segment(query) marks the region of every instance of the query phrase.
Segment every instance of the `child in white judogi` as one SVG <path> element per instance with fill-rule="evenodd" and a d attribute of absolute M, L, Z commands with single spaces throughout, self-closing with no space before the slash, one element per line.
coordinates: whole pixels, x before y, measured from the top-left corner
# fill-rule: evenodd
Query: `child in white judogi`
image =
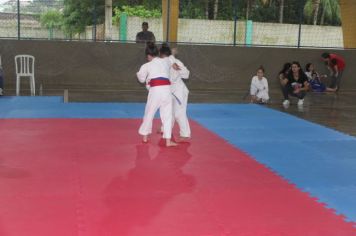
<path fill-rule="evenodd" d="M 250 90 L 251 100 L 251 102 L 256 103 L 268 103 L 269 99 L 269 93 L 268 82 L 266 78 L 264 76 L 264 68 L 261 66 L 257 71 L 257 75 L 252 78 Z"/>
<path fill-rule="evenodd" d="M 143 136 L 143 142 L 148 142 L 148 137 L 152 132 L 152 124 L 154 116 L 158 109 L 160 110 L 160 115 L 163 126 L 163 138 L 166 139 L 166 146 L 176 146 L 177 144 L 171 140 L 172 132 L 172 107 L 171 90 L 169 76 L 172 64 L 168 58 L 158 58 L 159 52 L 157 48 L 153 43 L 148 43 L 146 50 L 146 54 L 148 62 L 142 65 L 137 75 L 139 82 L 148 84 L 149 91 L 143 121 L 139 129 L 139 134 Z"/>
<path fill-rule="evenodd" d="M 182 79 L 188 79 L 190 72 L 181 61 L 175 58 L 174 56 L 177 52 L 175 48 L 173 51 L 173 56 L 171 49 L 166 45 L 162 45 L 160 52 L 160 57 L 169 57 L 171 61 L 174 61 L 178 66 L 180 70 L 176 70 L 172 68 L 170 70 L 170 77 L 172 93 L 173 111 L 173 116 L 174 120 L 172 126 L 174 126 L 174 122 L 177 122 L 179 127 L 180 133 L 180 137 L 181 141 L 191 138 L 191 132 L 186 110 L 187 110 L 188 97 L 189 91 Z"/>

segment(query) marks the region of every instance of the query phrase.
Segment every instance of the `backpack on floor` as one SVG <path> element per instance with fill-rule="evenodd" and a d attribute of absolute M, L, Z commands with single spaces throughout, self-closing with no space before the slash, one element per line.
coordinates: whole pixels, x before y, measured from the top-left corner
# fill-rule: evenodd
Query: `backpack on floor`
<path fill-rule="evenodd" d="M 321 82 L 319 78 L 315 78 L 309 81 L 309 82 L 311 86 L 313 92 L 324 92 L 326 90 L 326 86 Z"/>

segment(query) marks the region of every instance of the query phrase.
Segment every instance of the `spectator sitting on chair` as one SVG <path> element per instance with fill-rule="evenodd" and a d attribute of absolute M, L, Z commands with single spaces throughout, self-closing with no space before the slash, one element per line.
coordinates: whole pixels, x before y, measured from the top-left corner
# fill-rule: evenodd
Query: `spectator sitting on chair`
<path fill-rule="evenodd" d="M 269 99 L 268 88 L 268 82 L 266 78 L 264 76 L 265 71 L 263 67 L 261 66 L 260 66 L 257 71 L 257 75 L 252 78 L 250 90 L 251 100 L 252 103 L 258 103 L 263 104 L 268 103 Z"/>
<path fill-rule="evenodd" d="M 341 79 L 342 75 L 346 65 L 345 62 L 345 60 L 340 56 L 336 54 L 324 53 L 321 56 L 323 60 L 328 68 L 330 72 L 331 79 L 329 88 L 333 89 L 337 89 L 335 90 L 338 91 L 340 87 Z"/>
<path fill-rule="evenodd" d="M 148 29 L 149 27 L 147 22 L 143 22 L 142 25 L 142 31 L 137 33 L 136 38 L 136 43 L 145 43 L 150 42 L 155 43 L 155 38 L 154 34 L 150 31 L 148 31 Z"/>
<path fill-rule="evenodd" d="M 283 105 L 286 107 L 288 107 L 290 103 L 289 99 L 289 95 L 296 97 L 299 99 L 298 104 L 298 106 L 303 106 L 304 102 L 304 98 L 309 87 L 308 79 L 301 67 L 299 62 L 293 62 L 291 68 L 292 68 L 290 72 L 289 73 L 287 78 L 281 80 L 282 88 L 282 90 L 284 98 Z"/>
<path fill-rule="evenodd" d="M 336 92 L 336 89 L 334 88 L 327 88 L 324 83 L 322 83 L 321 79 L 328 77 L 325 75 L 321 75 L 321 76 L 317 73 L 313 64 L 312 63 L 308 63 L 305 68 L 306 70 L 305 74 L 307 75 L 311 89 L 314 92 L 326 92 L 324 91 L 331 92 Z"/>

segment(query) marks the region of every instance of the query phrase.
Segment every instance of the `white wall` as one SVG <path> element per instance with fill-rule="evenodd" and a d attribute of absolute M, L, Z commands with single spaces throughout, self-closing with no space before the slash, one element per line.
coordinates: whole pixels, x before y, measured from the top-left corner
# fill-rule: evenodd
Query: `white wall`
<path fill-rule="evenodd" d="M 234 21 L 187 19 L 179 19 L 178 42 L 201 43 L 208 43 L 233 44 Z M 291 24 L 265 23 L 253 22 L 253 39 L 252 44 L 257 45 L 267 45 L 296 46 L 298 43 L 298 39 L 299 25 Z M 322 47 L 343 47 L 343 36 L 341 27 L 325 26 L 302 25 L 301 36 L 301 46 Z M 141 31 L 141 23 L 146 20 L 149 24 L 149 30 L 155 34 L 157 41 L 163 41 L 163 28 L 161 19 L 147 19 L 136 17 L 128 17 L 127 39 L 134 41 L 137 32 Z M 43 28 L 38 24 L 28 24 L 24 23 L 21 28 L 21 34 L 23 37 L 44 38 L 48 38 L 48 30 Z M 0 22 L 0 37 L 17 37 L 17 26 L 15 21 L 10 22 Z M 245 44 L 245 22 L 239 21 L 237 27 L 237 44 Z M 87 27 L 86 32 L 74 38 L 92 40 L 92 27 Z M 119 26 L 114 25 L 112 32 L 112 40 L 119 40 Z M 64 33 L 55 29 L 54 38 L 65 38 Z M 102 33 L 101 26 L 97 27 L 98 34 Z"/>

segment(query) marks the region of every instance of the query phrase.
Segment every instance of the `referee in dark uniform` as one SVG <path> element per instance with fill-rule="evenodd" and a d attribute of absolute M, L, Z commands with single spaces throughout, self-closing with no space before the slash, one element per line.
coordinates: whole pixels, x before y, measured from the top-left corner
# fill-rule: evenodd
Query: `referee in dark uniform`
<path fill-rule="evenodd" d="M 136 38 L 136 43 L 140 43 L 153 42 L 153 43 L 155 42 L 155 38 L 154 34 L 150 31 L 148 31 L 148 29 L 149 27 L 147 22 L 143 22 L 142 25 L 142 31 L 137 33 Z"/>

